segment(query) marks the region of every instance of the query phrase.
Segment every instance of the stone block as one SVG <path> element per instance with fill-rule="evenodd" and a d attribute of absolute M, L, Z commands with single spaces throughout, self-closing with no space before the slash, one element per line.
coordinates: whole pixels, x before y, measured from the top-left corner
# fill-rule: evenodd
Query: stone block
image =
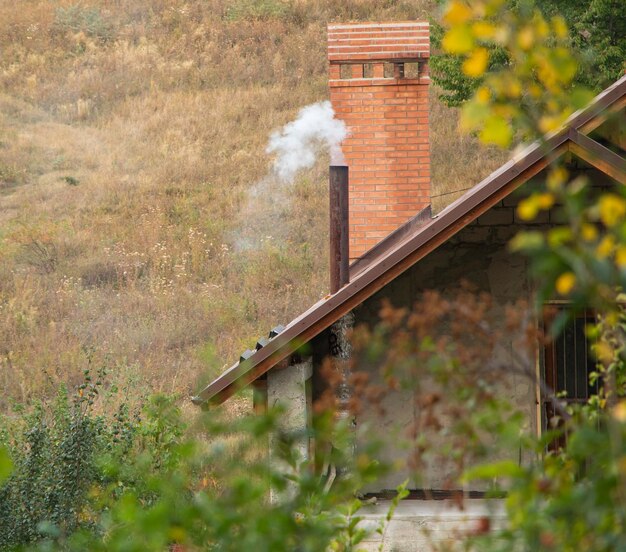
<path fill-rule="evenodd" d="M 511 207 L 516 208 L 520 201 L 524 197 L 519 194 L 515 193 L 514 193 L 505 197 L 502 201 L 502 205 L 505 207 Z"/>
<path fill-rule="evenodd" d="M 469 226 L 461 231 L 458 236 L 458 241 L 462 243 L 474 243 L 479 244 L 486 243 L 489 239 L 492 232 L 490 228 L 486 226 Z"/>
<path fill-rule="evenodd" d="M 493 208 L 488 211 L 479 217 L 478 221 L 480 225 L 487 226 L 508 225 L 512 224 L 514 219 L 513 208 L 507 208 L 504 207 L 500 208 Z"/>

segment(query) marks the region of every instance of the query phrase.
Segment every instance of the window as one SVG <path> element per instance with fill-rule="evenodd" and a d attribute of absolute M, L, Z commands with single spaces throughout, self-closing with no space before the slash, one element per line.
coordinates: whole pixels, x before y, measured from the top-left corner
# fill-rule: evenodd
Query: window
<path fill-rule="evenodd" d="M 545 346 L 543 362 L 543 376 L 545 384 L 557 393 L 565 392 L 566 396 L 560 400 L 567 404 L 586 403 L 589 397 L 598 391 L 598 384 L 590 385 L 589 380 L 590 375 L 596 368 L 596 363 L 591 350 L 592 342 L 587 335 L 585 326 L 595 323 L 595 317 L 592 311 L 586 310 L 567 322 L 561 334 L 553 341 Z M 549 422 L 556 414 L 552 403 L 545 395 L 542 399 L 542 425 L 544 429 L 549 426 Z M 547 328 L 556 315 L 564 310 L 567 306 L 561 305 L 557 307 L 550 306 L 544 315 L 544 326 Z M 564 445 L 564 439 L 560 439 L 554 446 Z"/>

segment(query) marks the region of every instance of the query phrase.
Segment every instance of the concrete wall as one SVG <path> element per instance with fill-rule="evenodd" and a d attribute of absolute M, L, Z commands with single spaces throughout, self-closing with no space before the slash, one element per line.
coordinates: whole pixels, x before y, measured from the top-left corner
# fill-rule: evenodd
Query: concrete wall
<path fill-rule="evenodd" d="M 432 550 L 462 550 L 460 542 L 464 536 L 480 530 L 484 525 L 484 520 L 488 517 L 492 528 L 503 527 L 505 520 L 504 504 L 499 500 L 487 500 L 477 499 L 466 502 L 462 511 L 457 505 L 448 501 L 423 501 L 407 500 L 400 502 L 391 521 L 384 521 L 390 505 L 388 501 L 381 501 L 374 505 L 364 507 L 358 514 L 364 518 L 359 527 L 372 531 L 358 549 L 365 551 L 402 552 L 424 552 Z M 381 525 L 384 529 L 381 535 L 377 530 Z"/>
<path fill-rule="evenodd" d="M 280 419 L 279 430 L 283 435 L 294 439 L 294 452 L 301 463 L 309 459 L 309 450 L 310 444 L 308 434 L 312 415 L 310 378 L 311 378 L 313 365 L 311 357 L 307 357 L 299 363 L 280 369 L 271 370 L 268 374 L 267 387 L 267 399 L 269 408 L 282 407 L 284 411 Z M 274 434 L 270 440 L 270 461 L 278 471 L 289 472 L 290 466 L 283 462 L 278 451 L 280 435 Z M 278 501 L 282 498 L 287 498 L 295 490 L 291 488 L 286 490 L 285 497 L 272 490 L 271 501 Z"/>
<path fill-rule="evenodd" d="M 424 290 L 435 289 L 446 295 L 453 295 L 459 288 L 459 283 L 464 279 L 475 285 L 478 290 L 488 292 L 493 298 L 492 320 L 504 320 L 505 307 L 521 299 L 532 300 L 532 285 L 525 259 L 510 252 L 507 247 L 509 241 L 524 225 L 516 219 L 515 210 L 516 199 L 510 199 L 502 202 L 447 242 L 363 304 L 355 311 L 357 323 L 378 324 L 378 315 L 383 298 L 390 300 L 394 306 L 412 306 Z M 383 401 L 384 416 L 372 408 L 359 418 L 358 423 L 361 428 L 366 427 L 369 438 L 373 437 L 384 443 L 379 457 L 386 461 L 401 461 L 407 458 L 407 451 L 397 443 L 406 441 L 406 430 L 416 419 L 419 413 L 413 391 L 391 391 Z M 411 488 L 444 489 L 452 467 L 441 457 L 431 464 L 418 481 L 408 469 L 400 467 L 393 474 L 366 490 L 371 492 L 394 488 L 408 477 Z M 536 430 L 537 418 L 536 388 L 533 382 L 525 376 L 506 372 L 501 382 L 502 393 L 525 414 L 530 432 Z M 512 342 L 498 343 L 492 358 L 494 365 L 504 366 L 519 362 L 519 355 L 514 351 Z M 534 224 L 535 228 L 546 228 L 553 225 L 558 213 L 543 213 Z M 371 381 L 380 380 L 376 369 L 369 369 Z M 520 450 L 506 451 L 511 458 L 519 459 Z M 483 490 L 479 484 L 473 484 L 471 490 Z M 436 437 L 430 436 L 428 442 L 436 444 Z M 532 371 L 536 368 L 532 359 Z"/>

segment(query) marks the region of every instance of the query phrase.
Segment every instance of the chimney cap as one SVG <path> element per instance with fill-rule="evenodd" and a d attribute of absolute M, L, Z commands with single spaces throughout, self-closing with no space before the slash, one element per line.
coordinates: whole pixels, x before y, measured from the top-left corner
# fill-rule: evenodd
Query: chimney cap
<path fill-rule="evenodd" d="M 350 62 L 364 62 L 398 60 L 408 61 L 428 58 L 430 54 L 429 25 L 428 21 L 409 21 L 405 22 L 383 23 L 372 22 L 368 23 L 328 24 L 328 58 L 331 63 Z"/>

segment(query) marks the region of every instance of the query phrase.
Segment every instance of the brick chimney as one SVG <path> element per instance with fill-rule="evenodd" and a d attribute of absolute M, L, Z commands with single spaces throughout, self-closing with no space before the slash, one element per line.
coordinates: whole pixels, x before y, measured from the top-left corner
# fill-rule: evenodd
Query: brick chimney
<path fill-rule="evenodd" d="M 341 146 L 350 170 L 349 205 L 350 260 L 356 259 L 430 203 L 430 155 L 428 117 L 429 106 L 428 89 L 429 29 L 428 22 L 340 24 L 328 26 L 328 47 L 330 99 L 337 116 L 347 124 L 350 134 Z"/>

